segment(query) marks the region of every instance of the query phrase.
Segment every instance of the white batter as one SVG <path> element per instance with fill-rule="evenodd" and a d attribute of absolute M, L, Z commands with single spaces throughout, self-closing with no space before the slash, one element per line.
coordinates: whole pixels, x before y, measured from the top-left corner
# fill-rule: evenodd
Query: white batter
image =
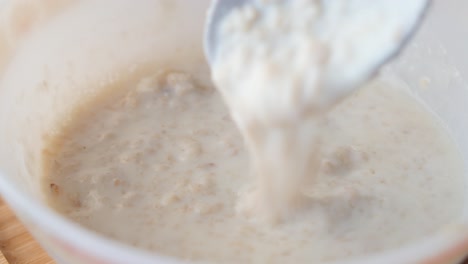
<path fill-rule="evenodd" d="M 460 159 L 453 143 L 434 117 L 397 85 L 383 81 L 378 81 L 360 91 L 342 103 L 325 118 L 323 124 L 323 157 L 320 161 L 320 173 L 311 176 L 317 181 L 303 186 L 310 201 L 293 220 L 273 227 L 253 222 L 238 208 L 239 198 L 250 185 L 249 164 L 241 140 L 219 96 L 213 88 L 199 84 L 197 76 L 177 72 L 163 71 L 128 87 L 128 92 L 113 103 L 92 106 L 92 113 L 74 124 L 60 143 L 53 148 L 56 152 L 52 165 L 45 175 L 45 182 L 51 204 L 62 213 L 85 226 L 112 238 L 160 253 L 191 260 L 231 263 L 265 262 L 272 263 L 304 263 L 338 259 L 397 247 L 433 232 L 456 219 L 461 209 L 463 196 L 462 167 Z"/>
<path fill-rule="evenodd" d="M 314 176 L 318 174 L 323 145 L 329 143 L 322 139 L 324 116 L 338 102 L 369 77 L 399 43 L 403 41 L 410 21 L 418 17 L 410 11 L 425 2 L 420 0 L 400 1 L 379 0 L 375 1 L 359 0 L 355 1 L 339 0 L 318 1 L 302 0 L 287 1 L 281 0 L 253 0 L 232 11 L 222 20 L 217 33 L 217 43 L 212 60 L 214 80 L 230 110 L 235 122 L 244 138 L 252 163 L 252 171 L 256 178 L 257 185 L 238 206 L 268 224 L 275 224 L 292 217 L 310 202 L 304 190 L 305 183 L 315 181 Z"/>
<path fill-rule="evenodd" d="M 125 0 L 84 1 L 70 7 L 60 16 L 35 29 L 32 35 L 25 37 L 12 60 L 11 69 L 3 78 L 7 92 L 16 96 L 14 102 L 21 105 L 35 104 L 46 124 L 58 124 L 41 136 L 41 170 L 43 189 L 51 206 L 67 217 L 101 234 L 135 246 L 182 259 L 220 263 L 307 263 L 340 259 L 395 248 L 437 231 L 460 216 L 463 198 L 463 167 L 455 145 L 435 117 L 406 92 L 405 86 L 393 78 L 377 80 L 347 98 L 320 119 L 307 119 L 303 125 L 308 128 L 320 127 L 320 133 L 302 134 L 297 143 L 309 140 L 320 143 L 320 155 L 314 155 L 307 165 L 316 168 L 309 173 L 304 170 L 300 191 L 301 203 L 274 225 L 266 224 L 252 208 L 257 202 L 256 192 L 258 183 L 251 176 L 249 156 L 244 149 L 243 141 L 221 97 L 209 82 L 210 74 L 204 62 L 199 39 L 177 42 L 176 48 L 155 38 L 164 14 L 181 18 L 186 26 L 188 12 L 175 11 L 180 2 L 143 0 L 134 3 Z M 48 111 L 47 99 L 58 95 L 71 101 L 57 100 L 51 104 L 64 111 Z M 190 36 L 182 32 L 170 34 L 161 30 L 170 40 Z M 157 52 L 172 55 L 171 60 L 158 60 Z M 114 8 L 97 13 L 90 12 L 112 3 Z M 28 120 L 32 128 L 44 128 L 34 120 Z M 78 97 L 99 99 L 70 103 Z M 166 26 L 174 32 L 182 29 L 192 33 L 197 31 Z M 36 93 L 20 93 L 34 86 Z M 160 18 L 155 18 L 153 10 L 158 10 Z M 124 13 L 128 16 L 122 23 L 120 19 Z M 54 56 L 60 47 L 61 56 Z M 128 48 L 130 52 L 122 52 L 122 47 Z M 70 85 L 73 89 L 57 88 Z M 267 152 L 283 156 L 281 152 Z M 17 66 L 24 71 L 13 71 Z M 63 38 L 53 39 L 59 33 Z"/>

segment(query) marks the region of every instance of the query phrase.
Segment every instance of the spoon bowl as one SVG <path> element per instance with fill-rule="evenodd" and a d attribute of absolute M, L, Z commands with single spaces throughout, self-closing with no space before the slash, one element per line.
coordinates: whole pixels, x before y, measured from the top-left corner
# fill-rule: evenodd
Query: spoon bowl
<path fill-rule="evenodd" d="M 317 25 L 312 25 L 311 30 L 319 32 L 330 32 L 322 36 L 318 35 L 327 45 L 332 47 L 331 58 L 325 70 L 323 84 L 334 96 L 329 99 L 324 97 L 324 101 L 333 101 L 341 98 L 375 75 L 382 66 L 398 55 L 405 45 L 413 36 L 421 24 L 430 5 L 431 0 L 321 0 L 318 5 L 321 10 L 317 20 Z M 254 5 L 261 15 L 264 10 L 256 0 L 214 0 L 211 5 L 205 30 L 204 49 L 208 61 L 212 67 L 217 58 L 218 48 L 222 40 L 218 37 L 220 28 L 225 18 L 233 11 L 247 5 Z M 350 54 L 335 56 L 334 50 L 346 50 L 350 48 L 344 45 L 352 46 Z M 379 31 L 375 21 L 381 22 L 383 28 L 390 25 L 393 29 Z M 337 10 L 342 13 L 337 14 Z"/>

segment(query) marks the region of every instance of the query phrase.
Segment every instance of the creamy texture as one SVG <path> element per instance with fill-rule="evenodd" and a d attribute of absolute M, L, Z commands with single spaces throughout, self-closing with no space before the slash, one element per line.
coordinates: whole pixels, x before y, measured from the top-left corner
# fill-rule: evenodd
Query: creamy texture
<path fill-rule="evenodd" d="M 9 147 L 2 152 L 0 161 L 9 160 L 6 156 L 23 157 L 18 164 L 1 164 L 12 175 L 41 176 L 42 191 L 51 206 L 66 217 L 107 237 L 161 254 L 194 261 L 222 263 L 307 263 L 340 259 L 397 247 L 436 231 L 455 220 L 461 211 L 464 188 L 461 162 L 453 142 L 435 118 L 405 91 L 404 85 L 393 80 L 377 80 L 340 103 L 320 120 L 321 156 L 314 156 L 316 170 L 305 174 L 301 194 L 308 201 L 297 208 L 288 220 L 276 226 L 266 225 L 251 211 L 257 182 L 252 180 L 249 159 L 243 145 L 243 141 L 220 96 L 209 81 L 209 73 L 201 51 L 202 11 L 184 9 L 186 1 L 120 0 L 82 0 L 56 8 L 53 1 L 36 10 L 49 10 L 26 31 L 18 30 L 18 45 L 11 51 L 1 83 L 2 98 L 9 98 L 0 105 L 0 123 L 4 124 L 0 145 Z M 306 122 L 312 128 L 318 123 L 311 119 Z M 34 180 L 24 180 L 33 186 Z"/>
<path fill-rule="evenodd" d="M 190 74 L 168 71 L 163 71 L 127 87 L 126 94 L 105 105 L 91 105 L 92 113 L 77 121 L 53 149 L 55 154 L 49 163 L 44 182 L 52 206 L 65 215 L 87 227 L 115 239 L 143 248 L 189 260 L 228 263 L 306 263 L 339 259 L 397 247 L 433 232 L 457 218 L 461 209 L 463 192 L 462 164 L 453 143 L 430 113 L 392 82 L 377 81 L 346 100 L 324 118 L 322 156 L 316 181 L 304 183 L 305 195 L 311 200 L 294 219 L 274 227 L 251 221 L 247 212 L 239 207 L 251 187 L 247 157 L 240 138 L 220 98 L 212 87 L 204 84 Z"/>
<path fill-rule="evenodd" d="M 340 0 L 320 1 L 298 0 L 294 1 L 272 0 L 250 1 L 227 14 L 218 29 L 216 51 L 213 59 L 213 78 L 229 108 L 231 113 L 245 140 L 252 162 L 252 172 L 257 179 L 257 186 L 241 206 L 269 224 L 277 224 L 292 217 L 311 201 L 303 191 L 304 182 L 314 182 L 313 175 L 318 173 L 322 145 L 327 144 L 322 138 L 322 120 L 325 113 L 371 75 L 399 46 L 411 30 L 425 1 L 421 0 L 403 1 L 346 1 Z"/>
<path fill-rule="evenodd" d="M 324 108 L 341 99 L 363 82 L 394 54 L 415 27 L 427 2 L 426 0 L 356 0 L 352 1 L 344 0 L 313 1 L 308 0 L 249 0 L 218 20 L 219 26 L 214 30 L 212 39 L 207 40 L 212 49 L 209 53 L 214 72 L 214 78 L 228 103 L 242 103 L 244 110 L 264 121 L 271 118 L 293 120 L 299 115 L 306 115 L 318 108 Z"/>

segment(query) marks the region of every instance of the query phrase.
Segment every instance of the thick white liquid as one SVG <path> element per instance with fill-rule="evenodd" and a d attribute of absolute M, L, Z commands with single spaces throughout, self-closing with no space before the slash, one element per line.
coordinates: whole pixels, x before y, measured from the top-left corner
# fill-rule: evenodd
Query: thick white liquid
<path fill-rule="evenodd" d="M 198 86 L 182 73 L 152 76 L 129 88 L 125 95 L 106 105 L 93 105 L 91 114 L 76 122 L 57 145 L 50 148 L 55 154 L 45 177 L 45 187 L 49 195 L 51 205 L 64 214 L 87 227 L 115 239 L 164 254 L 191 260 L 231 263 L 266 262 L 272 263 L 324 261 L 359 255 L 397 247 L 433 232 L 456 219 L 462 207 L 463 191 L 462 164 L 453 143 L 433 117 L 403 90 L 384 82 L 377 82 L 363 89 L 343 102 L 324 119 L 319 173 L 311 173 L 312 182 L 304 182 L 301 189 L 307 200 L 293 218 L 279 225 L 272 226 L 259 223 L 250 209 L 242 206 L 250 204 L 251 190 L 256 183 L 250 176 L 248 159 L 241 138 L 214 88 Z"/>

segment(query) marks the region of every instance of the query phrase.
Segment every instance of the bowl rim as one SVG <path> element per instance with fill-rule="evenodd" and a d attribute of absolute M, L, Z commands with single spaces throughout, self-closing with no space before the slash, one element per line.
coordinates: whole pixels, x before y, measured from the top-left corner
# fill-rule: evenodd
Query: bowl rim
<path fill-rule="evenodd" d="M 112 240 L 85 228 L 62 216 L 51 208 L 46 206 L 38 200 L 31 197 L 16 188 L 13 182 L 8 181 L 7 177 L 0 170 L 0 193 L 15 213 L 20 214 L 19 218 L 22 222 L 27 218 L 26 226 L 29 230 L 33 224 L 48 236 L 53 238 L 69 247 L 73 247 L 76 251 L 90 256 L 106 263 L 126 263 L 130 262 L 143 264 L 150 263 L 184 263 L 184 261 L 133 247 L 117 241 Z M 457 261 L 466 255 L 468 251 L 468 220 L 464 219 L 464 221 L 455 227 L 429 236 L 418 241 L 412 242 L 402 247 L 378 253 L 330 263 L 328 264 L 356 264 L 377 263 L 381 264 L 408 263 L 422 263 L 426 264 L 445 263 L 449 261 Z M 37 235 L 39 243 L 46 239 Z M 53 249 L 48 246 L 49 250 L 53 253 Z M 27 212 L 27 216 L 20 213 Z"/>

